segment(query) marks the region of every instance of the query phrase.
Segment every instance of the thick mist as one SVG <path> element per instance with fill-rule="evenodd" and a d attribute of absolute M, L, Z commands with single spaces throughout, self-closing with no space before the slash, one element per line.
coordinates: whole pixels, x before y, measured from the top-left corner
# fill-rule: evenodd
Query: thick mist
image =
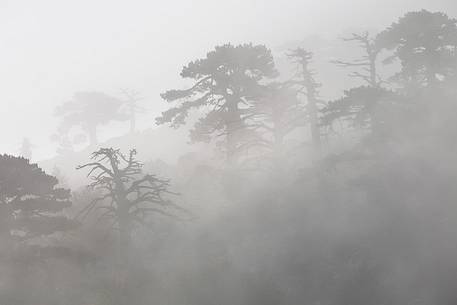
<path fill-rule="evenodd" d="M 70 3 L 55 1 L 0 1 L 0 71 L 2 111 L 0 157 L 0 305 L 293 305 L 297 304 L 342 305 L 397 304 L 456 305 L 457 271 L 457 153 L 457 5 L 452 1 L 271 1 L 198 1 L 156 2 L 81 1 Z"/>
<path fill-rule="evenodd" d="M 167 107 L 158 96 L 164 90 L 182 83 L 177 72 L 184 64 L 201 56 L 214 46 L 230 42 L 236 44 L 250 42 L 268 45 L 279 57 L 289 48 L 315 37 L 312 52 L 321 47 L 320 53 L 315 55 L 317 65 L 325 67 L 330 60 L 339 56 L 341 52 L 357 52 L 349 46 L 341 46 L 338 38 L 356 31 L 379 31 L 389 25 L 394 19 L 408 11 L 426 9 L 433 11 L 444 11 L 451 15 L 457 15 L 456 3 L 451 0 L 404 0 L 400 1 L 354 0 L 349 2 L 340 0 L 309 1 L 305 0 L 269 1 L 220 1 L 200 0 L 191 2 L 179 0 L 156 2 L 139 0 L 129 1 L 86 0 L 74 2 L 52 0 L 36 1 L 17 1 L 1 0 L 0 8 L 0 80 L 3 85 L 0 97 L 10 114 L 0 121 L 2 141 L 0 147 L 2 152 L 18 154 L 23 138 L 30 138 L 35 146 L 34 161 L 45 160 L 54 157 L 57 145 L 51 138 L 59 124 L 58 118 L 53 115 L 57 106 L 71 99 L 73 92 L 84 91 L 101 91 L 118 97 L 124 88 L 139 91 L 144 98 L 143 106 L 149 110 L 140 116 L 138 125 L 142 129 L 152 128 L 150 122 Z M 348 87 L 342 83 L 347 74 L 341 72 L 331 85 L 325 84 L 321 94 L 331 93 L 334 98 Z M 126 128 L 111 124 L 100 131 L 102 139 L 106 140 L 122 133 Z M 331 50 L 327 45 L 317 45 L 319 40 L 326 40 L 348 50 Z M 336 71 L 330 66 L 320 80 L 333 79 Z M 17 124 L 18 117 L 30 124 Z M 15 132 L 7 132 L 12 125 L 16 125 Z"/>

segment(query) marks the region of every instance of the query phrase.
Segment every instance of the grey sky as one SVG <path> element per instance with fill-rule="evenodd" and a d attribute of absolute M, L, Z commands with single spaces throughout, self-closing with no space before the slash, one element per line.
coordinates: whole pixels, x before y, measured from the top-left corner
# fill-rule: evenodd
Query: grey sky
<path fill-rule="evenodd" d="M 0 152 L 16 154 L 23 137 L 29 137 L 35 145 L 35 160 L 53 156 L 55 148 L 50 139 L 59 121 L 53 116 L 54 107 L 70 98 L 75 91 L 86 90 L 99 90 L 111 94 L 118 94 L 120 88 L 127 87 L 141 91 L 146 98 L 146 105 L 152 110 L 148 116 L 143 118 L 141 127 L 153 126 L 152 118 L 165 107 L 158 95 L 162 91 L 179 85 L 179 69 L 188 61 L 202 56 L 215 45 L 227 42 L 237 43 L 246 42 L 264 43 L 271 47 L 317 33 L 321 35 L 336 36 L 346 28 L 383 28 L 408 10 L 428 9 L 444 11 L 453 17 L 457 17 L 457 0 L 385 0 L 381 8 L 376 0 L 263 0 L 233 0 L 229 1 L 211 0 L 124 1 L 102 0 L 82 0 L 74 1 L 52 0 L 8 1 L 0 0 L 0 100 L 2 112 L 0 123 Z M 119 128 L 113 127 L 101 133 L 103 138 L 115 133 Z"/>

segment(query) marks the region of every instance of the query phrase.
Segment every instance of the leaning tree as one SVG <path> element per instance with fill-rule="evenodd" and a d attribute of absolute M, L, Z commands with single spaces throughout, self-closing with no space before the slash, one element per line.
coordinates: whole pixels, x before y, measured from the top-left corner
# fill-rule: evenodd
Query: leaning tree
<path fill-rule="evenodd" d="M 240 147 L 247 135 L 246 130 L 246 120 L 250 118 L 249 106 L 253 100 L 259 97 L 264 87 L 263 80 L 277 76 L 271 51 L 262 45 L 244 44 L 236 46 L 228 44 L 217 47 L 204 58 L 191 62 L 183 68 L 181 74 L 183 78 L 192 80 L 193 84 L 190 88 L 182 90 L 170 90 L 161 95 L 167 102 L 179 104 L 164 112 L 157 120 L 158 124 L 170 123 L 174 127 L 184 125 L 191 109 L 202 109 L 205 113 L 201 119 L 196 123 L 191 131 L 191 140 L 196 141 L 208 141 L 217 136 L 224 136 L 225 140 L 228 159 L 233 160 L 234 156 L 239 153 Z"/>
<path fill-rule="evenodd" d="M 105 125 L 112 121 L 124 121 L 130 118 L 128 115 L 122 111 L 123 101 L 116 98 L 100 92 L 92 91 L 94 92 L 78 92 L 74 94 L 73 99 L 56 108 L 55 115 L 61 117 L 62 121 L 59 130 L 59 135 L 63 137 L 74 127 L 79 126 L 89 137 L 90 146 L 93 146 L 97 144 L 97 128 L 101 125 Z"/>

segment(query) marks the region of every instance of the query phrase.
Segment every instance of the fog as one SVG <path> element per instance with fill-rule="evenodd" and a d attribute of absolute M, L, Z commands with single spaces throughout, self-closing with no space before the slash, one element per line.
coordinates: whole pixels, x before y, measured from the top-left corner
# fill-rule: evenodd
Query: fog
<path fill-rule="evenodd" d="M 208 0 L 190 1 L 78 1 L 15 1 L 1 0 L 0 5 L 0 80 L 3 85 L 0 94 L 2 106 L 8 107 L 8 114 L 0 122 L 2 142 L 1 151 L 16 154 L 23 137 L 34 138 L 36 160 L 47 159 L 55 155 L 56 144 L 49 139 L 58 125 L 58 120 L 53 114 L 55 107 L 70 99 L 73 92 L 96 89 L 116 96 L 122 88 L 131 88 L 140 91 L 145 98 L 145 106 L 151 111 L 141 117 L 141 128 L 151 128 L 151 122 L 165 107 L 158 96 L 165 88 L 172 87 L 181 82 L 177 71 L 186 63 L 205 54 L 211 47 L 228 42 L 235 43 L 251 42 L 266 44 L 272 49 L 313 36 L 336 40 L 343 33 L 355 30 L 379 30 L 387 26 L 396 18 L 407 11 L 425 8 L 434 11 L 444 11 L 452 15 L 457 9 L 455 2 L 451 0 L 430 0 L 393 1 L 360 0 L 347 2 L 342 0 L 304 1 L 298 0 L 276 1 L 212 1 Z M 102 131 L 104 140 L 115 136 L 122 128 L 112 127 Z M 5 131 L 19 118 L 30 123 L 17 126 L 14 133 Z M 340 85 L 338 90 L 342 91 L 345 87 Z"/>
<path fill-rule="evenodd" d="M 0 305 L 291 305 L 300 304 L 333 305 L 381 304 L 450 305 L 457 304 L 457 192 L 454 184 L 457 178 L 457 3 L 449 0 L 385 1 L 364 0 L 280 1 L 138 1 L 0 1 L 0 102 L 2 106 L 0 158 Z"/>

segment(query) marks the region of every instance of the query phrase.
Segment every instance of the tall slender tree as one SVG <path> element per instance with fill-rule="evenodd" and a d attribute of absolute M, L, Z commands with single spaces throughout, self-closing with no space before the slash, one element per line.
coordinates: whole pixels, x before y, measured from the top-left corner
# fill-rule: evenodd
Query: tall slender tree
<path fill-rule="evenodd" d="M 232 161 L 239 152 L 240 145 L 246 135 L 245 122 L 250 116 L 248 109 L 251 101 L 259 97 L 264 86 L 261 81 L 277 76 L 272 54 L 265 46 L 261 45 L 246 44 L 235 46 L 228 44 L 217 47 L 204 58 L 192 62 L 183 68 L 181 74 L 183 78 L 192 80 L 194 84 L 189 89 L 181 90 L 171 90 L 162 94 L 162 98 L 171 103 L 179 102 L 178 106 L 173 107 L 163 113 L 157 120 L 157 124 L 169 123 L 175 127 L 183 125 L 191 109 L 200 109 L 205 112 L 204 116 L 196 123 L 191 131 L 191 140 L 196 141 L 208 141 L 217 136 L 225 136 L 227 158 Z"/>
<path fill-rule="evenodd" d="M 124 89 L 121 92 L 125 99 L 125 104 L 127 107 L 127 114 L 129 118 L 130 126 L 130 134 L 134 134 L 136 132 L 137 118 L 137 114 L 146 110 L 138 104 L 143 98 L 141 97 L 139 92 L 134 90 Z"/>
<path fill-rule="evenodd" d="M 333 122 L 338 121 L 348 123 L 341 126 L 361 128 L 369 131 L 371 135 L 380 135 L 382 130 L 386 131 L 388 116 L 386 112 L 397 100 L 393 92 L 387 90 L 381 87 L 383 81 L 378 73 L 378 60 L 381 50 L 375 37 L 373 37 L 367 32 L 359 34 L 354 33 L 348 38 L 343 38 L 343 41 L 357 43 L 362 51 L 363 55 L 359 58 L 347 61 L 339 60 L 332 61 L 337 65 L 352 70 L 349 76 L 363 81 L 363 85 L 344 91 L 344 96 L 339 99 L 329 102 L 323 110 L 322 121 L 323 126 L 333 126 Z"/>
<path fill-rule="evenodd" d="M 306 97 L 306 111 L 307 111 L 310 124 L 311 135 L 314 149 L 319 152 L 321 148 L 321 137 L 319 125 L 319 94 L 318 90 L 321 85 L 314 78 L 315 73 L 310 66 L 313 57 L 313 53 L 308 51 L 300 47 L 290 51 L 287 55 L 292 62 L 297 65 L 297 71 L 293 79 L 289 82 L 297 87 L 298 91 Z"/>
<path fill-rule="evenodd" d="M 362 57 L 357 59 L 347 61 L 341 60 L 336 60 L 332 62 L 346 69 L 347 68 L 354 69 L 349 76 L 363 80 L 369 87 L 378 87 L 382 82 L 377 70 L 377 61 L 380 49 L 377 45 L 375 38 L 370 36 L 369 32 L 365 32 L 361 34 L 353 33 L 351 37 L 347 38 L 343 38 L 343 41 L 348 42 L 356 42 L 363 51 Z"/>
<path fill-rule="evenodd" d="M 29 139 L 30 138 L 23 138 L 23 140 L 21 145 L 20 152 L 21 156 L 29 160 L 33 159 L 32 158 L 32 149 L 34 145 L 33 145 Z"/>
<path fill-rule="evenodd" d="M 273 82 L 266 87 L 262 98 L 252 103 L 250 110 L 253 114 L 248 124 L 259 136 L 247 145 L 249 145 L 261 147 L 271 154 L 274 160 L 279 162 L 284 161 L 285 155 L 285 141 L 288 135 L 298 128 L 305 126 L 306 115 L 306 111 L 303 104 L 298 97 L 297 91 L 287 83 Z"/>

